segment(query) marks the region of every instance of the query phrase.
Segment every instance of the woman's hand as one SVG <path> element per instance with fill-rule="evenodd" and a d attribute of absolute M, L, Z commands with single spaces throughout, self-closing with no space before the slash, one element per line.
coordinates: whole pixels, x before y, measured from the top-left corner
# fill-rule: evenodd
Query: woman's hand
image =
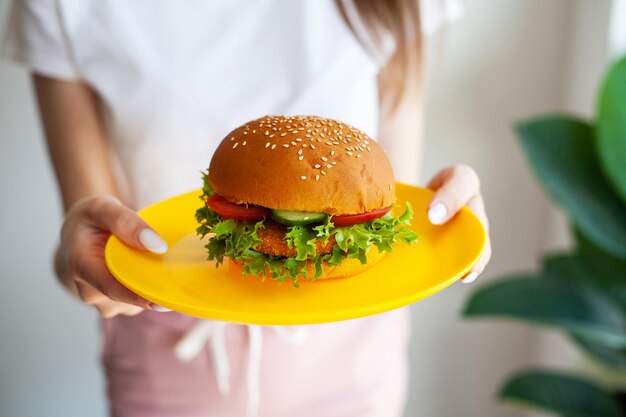
<path fill-rule="evenodd" d="M 112 317 L 119 314 L 135 315 L 146 309 L 153 309 L 153 304 L 130 291 L 116 280 L 107 268 L 104 258 L 104 250 L 108 237 L 112 234 L 131 247 L 141 250 L 148 250 L 154 253 L 161 254 L 167 252 L 167 244 L 132 210 L 122 205 L 121 201 L 109 196 L 103 196 L 81 200 L 68 213 L 61 231 L 61 242 L 56 259 L 57 274 L 63 283 L 87 304 L 94 305 L 103 317 Z"/>
<path fill-rule="evenodd" d="M 429 182 L 428 187 L 436 191 L 435 195 L 429 205 L 428 217 L 432 224 L 443 224 L 453 217 L 465 204 L 478 216 L 487 232 L 488 237 L 486 245 L 480 258 L 470 272 L 461 279 L 465 284 L 474 281 L 481 274 L 491 257 L 491 246 L 489 236 L 489 224 L 480 190 L 480 184 L 479 177 L 473 169 L 465 165 L 455 165 L 439 171 Z"/>

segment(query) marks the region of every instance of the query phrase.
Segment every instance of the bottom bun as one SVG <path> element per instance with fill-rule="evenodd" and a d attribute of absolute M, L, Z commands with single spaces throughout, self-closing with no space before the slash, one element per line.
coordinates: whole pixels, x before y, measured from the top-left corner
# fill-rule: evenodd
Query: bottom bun
<path fill-rule="evenodd" d="M 363 264 L 359 260 L 354 258 L 344 259 L 341 265 L 337 265 L 329 266 L 325 261 L 323 264 L 323 274 L 316 280 L 338 278 L 344 278 L 356 275 L 366 270 L 382 259 L 386 254 L 386 252 L 378 250 L 376 246 L 374 246 L 366 253 L 367 263 Z M 306 280 L 311 280 L 315 272 L 312 263 L 308 260 L 307 265 L 308 276 Z M 241 261 L 236 261 L 229 258 L 228 260 L 232 266 L 242 269 Z M 268 268 L 267 273 L 267 277 L 271 277 L 271 273 Z"/>
<path fill-rule="evenodd" d="M 367 253 L 367 263 L 363 264 L 358 259 L 352 258 L 348 258 L 344 259 L 341 265 L 336 265 L 330 266 L 324 262 L 323 265 L 323 273 L 318 279 L 344 278 L 356 275 L 364 271 L 372 266 L 380 260 L 386 255 L 386 252 L 381 252 L 374 245 Z M 310 272 L 311 276 L 314 276 L 314 268 L 308 261 L 307 268 Z"/>

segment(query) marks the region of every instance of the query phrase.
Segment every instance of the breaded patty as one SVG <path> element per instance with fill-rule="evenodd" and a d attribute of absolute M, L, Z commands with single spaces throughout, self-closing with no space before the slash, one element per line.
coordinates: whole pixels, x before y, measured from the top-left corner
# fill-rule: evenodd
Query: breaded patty
<path fill-rule="evenodd" d="M 287 227 L 281 224 L 271 221 L 266 221 L 264 228 L 258 230 L 258 234 L 262 242 L 256 249 L 258 251 L 269 255 L 287 257 L 295 257 L 297 254 L 295 247 L 289 248 L 285 240 L 285 236 L 287 232 Z M 326 244 L 321 241 L 316 241 L 315 245 L 317 254 L 324 254 L 332 252 L 333 248 L 336 243 L 334 236 L 331 236 Z"/>

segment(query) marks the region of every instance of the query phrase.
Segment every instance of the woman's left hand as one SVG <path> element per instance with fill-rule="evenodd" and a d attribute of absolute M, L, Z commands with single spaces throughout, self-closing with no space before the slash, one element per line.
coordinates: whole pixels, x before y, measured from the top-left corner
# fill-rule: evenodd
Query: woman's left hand
<path fill-rule="evenodd" d="M 443 224 L 449 220 L 465 205 L 473 211 L 481 221 L 487 233 L 488 238 L 485 247 L 481 256 L 470 272 L 460 279 L 465 283 L 469 283 L 475 280 L 483 271 L 491 257 L 491 245 L 489 237 L 489 225 L 480 188 L 480 181 L 478 175 L 471 167 L 464 165 L 454 165 L 441 170 L 430 180 L 428 186 L 436 192 L 429 205 L 428 217 L 432 224 Z"/>

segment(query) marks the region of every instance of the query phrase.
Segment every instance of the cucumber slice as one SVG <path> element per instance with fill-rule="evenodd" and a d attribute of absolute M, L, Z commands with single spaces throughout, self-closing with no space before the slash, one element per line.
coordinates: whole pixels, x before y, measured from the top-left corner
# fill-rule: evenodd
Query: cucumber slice
<path fill-rule="evenodd" d="M 326 217 L 326 213 L 310 212 L 298 211 L 276 210 L 271 210 L 273 219 L 282 224 L 291 226 L 296 225 L 304 225 L 314 223 L 318 223 L 324 221 Z"/>

